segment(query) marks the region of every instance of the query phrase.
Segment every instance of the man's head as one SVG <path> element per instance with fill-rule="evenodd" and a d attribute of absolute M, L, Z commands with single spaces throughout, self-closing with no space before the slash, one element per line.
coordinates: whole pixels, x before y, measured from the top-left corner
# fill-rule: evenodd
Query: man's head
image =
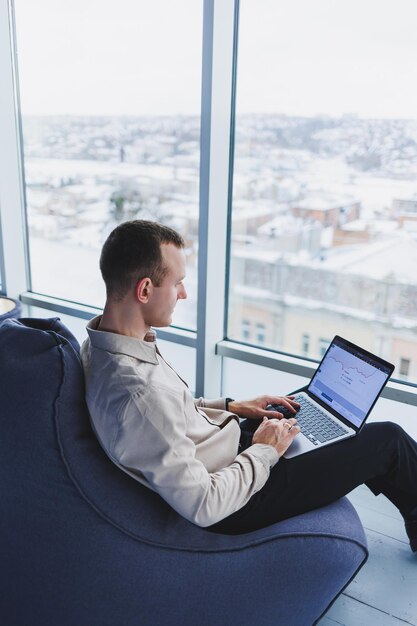
<path fill-rule="evenodd" d="M 100 268 L 106 287 L 108 301 L 121 301 L 129 294 L 135 292 L 139 283 L 145 278 L 149 279 L 154 287 L 160 287 L 169 269 L 163 253 L 166 245 L 181 250 L 186 245 L 180 234 L 168 227 L 158 223 L 144 220 L 135 220 L 121 224 L 112 231 L 103 246 L 100 259 Z"/>

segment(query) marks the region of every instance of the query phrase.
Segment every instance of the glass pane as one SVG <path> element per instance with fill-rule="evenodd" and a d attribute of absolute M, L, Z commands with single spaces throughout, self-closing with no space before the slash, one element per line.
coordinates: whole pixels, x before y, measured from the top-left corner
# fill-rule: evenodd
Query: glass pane
<path fill-rule="evenodd" d="M 96 0 L 75 0 L 71 2 L 16 0 L 16 22 L 24 145 L 27 206 L 30 240 L 30 257 L 33 291 L 90 305 L 103 306 L 104 290 L 98 268 L 98 258 L 102 243 L 114 226 L 128 219 L 154 219 L 178 229 L 187 241 L 188 278 L 186 284 L 190 299 L 178 306 L 174 324 L 193 329 L 196 325 L 196 272 L 198 216 L 200 105 L 202 30 L 202 1 L 178 0 L 100 2 Z"/>
<path fill-rule="evenodd" d="M 223 377 L 222 381 L 223 391 L 223 395 L 233 397 L 237 399 L 242 398 L 242 392 L 247 397 L 256 397 L 263 394 L 268 395 L 274 394 L 279 395 L 283 395 L 288 394 L 301 388 L 308 384 L 308 378 L 262 366 L 230 358 L 223 357 Z"/>
<path fill-rule="evenodd" d="M 371 0 L 363 1 L 304 0 L 241 0 L 238 60 L 229 319 L 228 338 L 317 359 L 335 334 L 341 334 L 392 361 L 403 379 L 417 380 L 417 143 L 417 39 L 415 35 L 415 2 L 411 0 Z"/>

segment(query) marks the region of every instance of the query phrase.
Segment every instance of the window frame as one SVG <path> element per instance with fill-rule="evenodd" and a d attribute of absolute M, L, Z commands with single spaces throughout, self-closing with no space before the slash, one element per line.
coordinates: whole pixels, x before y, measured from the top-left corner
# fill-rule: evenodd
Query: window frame
<path fill-rule="evenodd" d="M 0 146 L 4 147 L 0 151 L 0 241 L 2 280 L 2 292 L 16 298 L 31 287 L 28 247 L 28 236 L 25 205 L 25 192 L 21 125 L 15 27 L 13 0 L 0 0 L 0 73 L 3 77 L 3 93 L 0 99 Z"/>

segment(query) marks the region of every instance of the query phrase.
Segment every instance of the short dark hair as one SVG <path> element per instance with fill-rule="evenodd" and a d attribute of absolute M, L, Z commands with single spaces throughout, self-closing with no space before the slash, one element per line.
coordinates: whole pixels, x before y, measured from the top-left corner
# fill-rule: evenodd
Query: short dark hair
<path fill-rule="evenodd" d="M 172 244 L 179 248 L 185 247 L 185 242 L 181 235 L 171 228 L 156 222 L 144 220 L 135 220 L 122 223 L 111 232 L 103 246 L 100 258 L 100 268 L 106 287 L 107 297 L 117 301 L 121 299 L 143 278 L 150 277 L 155 286 L 159 286 L 167 271 L 162 259 L 161 244 Z"/>

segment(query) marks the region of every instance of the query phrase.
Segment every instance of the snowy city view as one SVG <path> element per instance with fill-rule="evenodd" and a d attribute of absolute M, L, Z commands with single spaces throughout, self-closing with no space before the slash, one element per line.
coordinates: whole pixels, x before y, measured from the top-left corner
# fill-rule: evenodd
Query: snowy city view
<path fill-rule="evenodd" d="M 417 379 L 417 120 L 361 119 L 356 116 L 329 117 L 253 116 L 238 117 L 235 153 L 229 337 L 295 354 L 319 359 L 335 334 L 341 334 L 392 361 L 396 366 L 396 378 Z"/>
<path fill-rule="evenodd" d="M 178 308 L 176 324 L 182 327 L 196 329 L 196 256 L 198 225 L 199 163 L 199 117 L 166 117 L 144 118 L 109 117 L 59 117 L 29 117 L 24 119 L 25 172 L 31 260 L 32 289 L 37 292 L 98 307 L 104 305 L 104 290 L 98 267 L 100 249 L 107 236 L 118 223 L 131 219 L 155 219 L 182 231 L 187 243 L 188 276 L 187 281 L 189 299 Z"/>
<path fill-rule="evenodd" d="M 231 339 L 318 359 L 334 334 L 341 334 L 395 363 L 397 379 L 417 380 L 417 166 L 417 121 L 323 116 L 310 117 L 261 114 L 237 116 L 233 186 L 231 271 L 228 334 Z M 199 151 L 199 116 L 149 116 L 137 117 L 28 116 L 23 119 L 26 189 L 33 291 L 101 307 L 105 299 L 98 269 L 99 249 L 113 226 L 127 219 L 152 218 L 178 229 L 186 237 L 188 300 L 179 304 L 174 324 L 195 330 L 198 238 Z"/>

